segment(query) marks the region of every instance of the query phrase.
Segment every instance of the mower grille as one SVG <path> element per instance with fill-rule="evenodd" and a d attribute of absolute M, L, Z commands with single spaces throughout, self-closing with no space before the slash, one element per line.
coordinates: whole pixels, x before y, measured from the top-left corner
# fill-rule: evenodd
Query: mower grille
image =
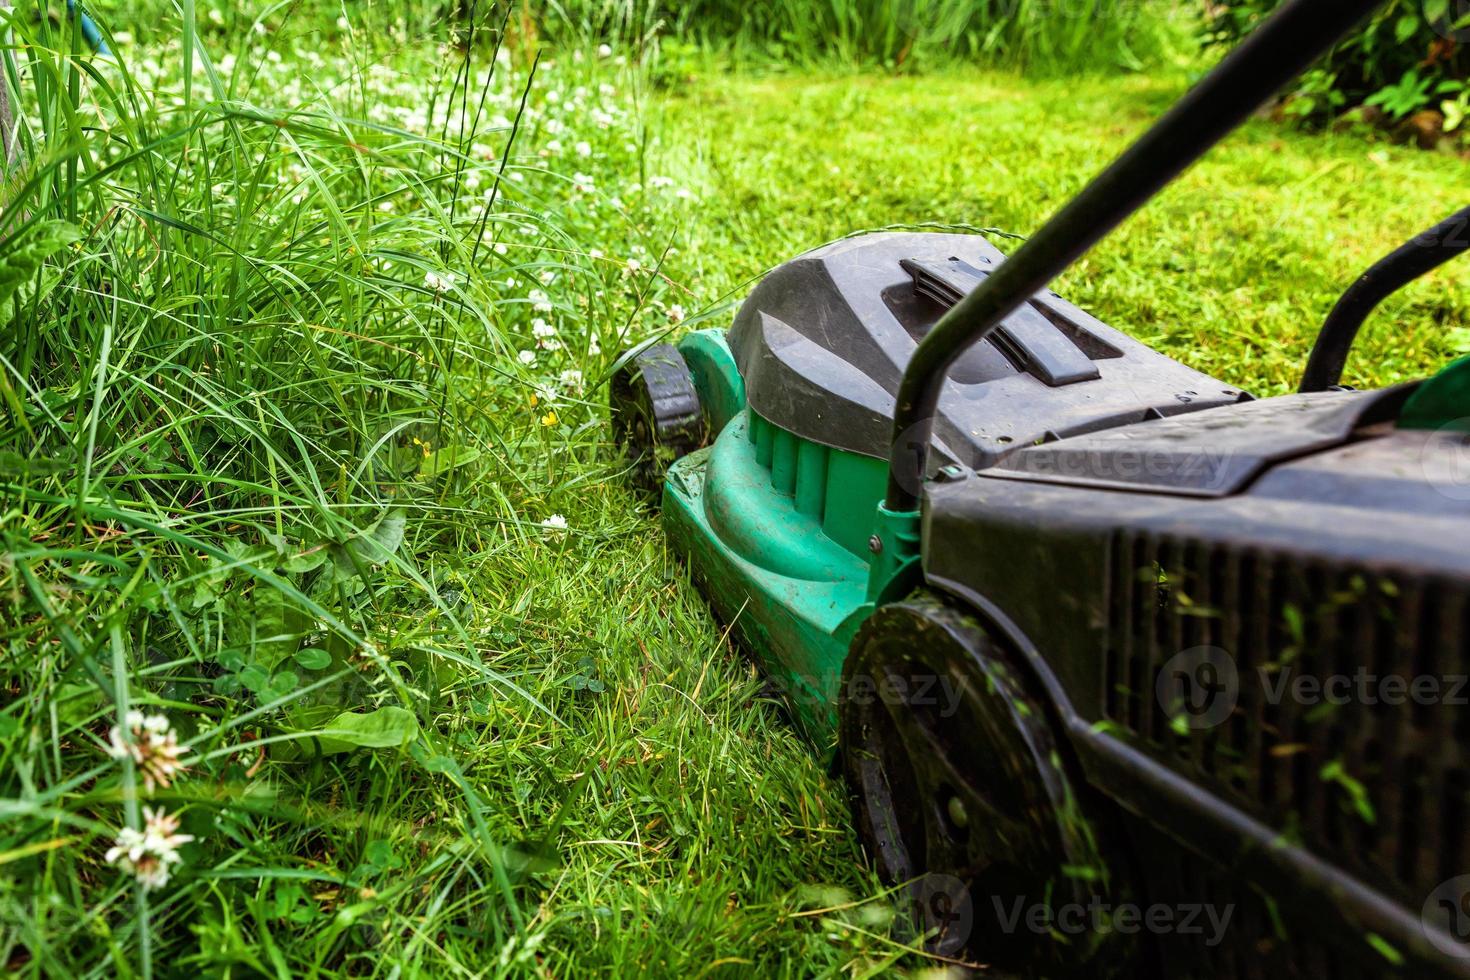
<path fill-rule="evenodd" d="M 1325 564 L 1322 560 L 1175 538 L 1121 534 L 1113 538 L 1109 580 L 1109 627 L 1103 660 L 1104 714 L 1160 760 L 1368 883 L 1417 907 L 1439 883 L 1470 870 L 1470 772 L 1465 755 L 1470 743 L 1469 685 L 1470 600 L 1465 583 L 1395 571 Z M 1217 647 L 1234 663 L 1234 708 L 1198 729 L 1166 709 L 1155 682 L 1181 651 Z M 1229 677 L 1211 696 L 1231 698 Z M 1319 684 L 1341 677 L 1327 693 Z"/>

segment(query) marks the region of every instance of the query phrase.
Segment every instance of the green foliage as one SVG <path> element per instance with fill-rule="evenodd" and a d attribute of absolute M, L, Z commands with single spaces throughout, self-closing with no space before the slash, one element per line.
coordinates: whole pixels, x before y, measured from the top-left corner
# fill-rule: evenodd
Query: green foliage
<path fill-rule="evenodd" d="M 1380 8 L 1359 31 L 1338 45 L 1322 63 L 1299 80 L 1287 104 L 1288 113 L 1308 123 L 1326 123 L 1344 109 L 1361 105 L 1380 107 L 1394 120 L 1401 120 L 1421 110 L 1438 108 L 1447 100 L 1445 131 L 1454 132 L 1465 115 L 1453 97 L 1463 91 L 1463 83 L 1470 75 L 1470 10 L 1455 0 L 1392 0 Z M 1212 5 L 1213 15 L 1206 27 L 1207 42 L 1233 46 L 1280 6 L 1283 0 L 1226 0 Z"/>
<path fill-rule="evenodd" d="M 542 29 L 555 39 L 608 39 L 641 47 L 662 36 L 787 64 L 836 60 L 881 65 L 891 69 L 956 62 L 982 63 L 1043 73 L 1134 70 L 1159 62 L 1184 34 L 1177 5 L 1159 0 L 1071 0 L 1062 4 L 1051 0 L 838 0 L 818 4 L 803 0 L 765 0 L 754 5 L 726 0 L 694 0 L 688 3 L 668 3 L 657 0 L 546 0 L 536 5 Z"/>

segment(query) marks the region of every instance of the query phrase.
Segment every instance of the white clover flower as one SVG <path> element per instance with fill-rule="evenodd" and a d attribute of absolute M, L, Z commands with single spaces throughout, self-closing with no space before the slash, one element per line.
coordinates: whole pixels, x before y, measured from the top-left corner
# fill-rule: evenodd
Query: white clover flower
<path fill-rule="evenodd" d="M 640 271 L 642 267 L 641 263 L 638 259 L 630 257 L 626 260 L 625 267 L 625 272 L 630 275 L 635 274 Z"/>
<path fill-rule="evenodd" d="M 424 274 L 424 280 L 425 286 L 436 293 L 442 293 L 448 290 L 457 282 L 457 278 L 453 273 L 447 272 L 440 273 L 433 270 L 427 270 Z"/>
<path fill-rule="evenodd" d="M 395 208 L 391 199 L 385 199 L 377 204 L 377 210 L 385 213 L 390 212 Z"/>
<path fill-rule="evenodd" d="M 146 789 L 151 792 L 156 786 L 168 788 L 175 776 L 186 768 L 180 760 L 186 749 L 179 742 L 166 715 L 145 715 L 140 711 L 130 709 L 125 718 L 126 730 L 115 725 L 110 729 L 108 754 L 115 759 L 131 758 L 143 777 Z"/>
<path fill-rule="evenodd" d="M 160 808 L 156 810 L 145 806 L 143 810 L 146 825 L 142 831 L 129 827 L 120 829 L 111 848 L 106 852 L 105 860 L 133 876 L 146 891 L 161 888 L 169 881 L 172 866 L 182 862 L 179 847 L 196 839 L 191 835 L 178 833 L 180 820 Z"/>
<path fill-rule="evenodd" d="M 540 289 L 532 289 L 528 295 L 534 312 L 542 313 L 551 312 L 553 309 L 553 305 L 550 301 L 548 294 L 544 291 Z"/>
<path fill-rule="evenodd" d="M 591 116 L 594 123 L 601 129 L 607 129 L 613 121 L 613 116 L 600 108 L 593 108 L 591 112 Z"/>
<path fill-rule="evenodd" d="M 681 304 L 671 304 L 667 309 L 667 318 L 671 324 L 679 324 L 685 319 L 686 313 Z"/>
<path fill-rule="evenodd" d="M 508 254 L 508 246 L 503 242 L 497 242 L 493 249 L 495 253 L 502 256 Z"/>
<path fill-rule="evenodd" d="M 547 351 L 556 351 L 561 349 L 562 345 L 558 340 L 551 338 L 545 338 L 537 341 L 537 347 Z"/>
<path fill-rule="evenodd" d="M 553 104 L 559 102 L 561 97 L 559 90 L 551 89 L 546 92 L 545 97 L 546 101 Z"/>
<path fill-rule="evenodd" d="M 532 350 L 520 350 L 517 356 L 520 363 L 528 366 L 534 364 L 536 360 L 536 353 Z"/>
<path fill-rule="evenodd" d="M 609 84 L 603 83 L 599 85 L 599 94 L 604 97 L 613 97 L 616 93 L 615 87 Z"/>
<path fill-rule="evenodd" d="M 507 175 L 509 180 L 514 183 L 520 183 L 524 181 L 525 177 L 524 173 L 518 170 L 512 170 Z"/>
<path fill-rule="evenodd" d="M 532 325 L 532 332 L 534 337 L 541 338 L 546 338 L 555 336 L 557 332 L 555 327 L 551 325 L 545 320 L 538 317 L 533 320 Z"/>
<path fill-rule="evenodd" d="M 464 186 L 472 190 L 478 188 L 481 184 L 482 180 L 478 171 L 474 170 L 469 170 L 464 177 Z"/>
<path fill-rule="evenodd" d="M 546 270 L 542 270 L 538 275 L 540 282 L 547 285 L 551 284 L 556 279 L 556 272 L 552 270 L 548 269 Z"/>
<path fill-rule="evenodd" d="M 583 373 L 579 370 L 573 369 L 569 369 L 561 372 L 559 376 L 559 382 L 561 386 L 571 391 L 580 391 L 583 386 Z"/>
<path fill-rule="evenodd" d="M 541 522 L 541 526 L 550 530 L 557 531 L 563 531 L 568 528 L 568 524 L 567 520 L 563 515 L 557 514 L 552 514 Z"/>
<path fill-rule="evenodd" d="M 145 846 L 147 839 L 143 832 L 131 827 L 123 827 L 119 831 L 111 848 L 106 852 L 105 861 L 111 865 L 122 860 L 132 862 L 141 858 L 145 851 Z"/>
<path fill-rule="evenodd" d="M 563 150 L 563 145 L 558 139 L 552 139 L 547 142 L 545 149 L 551 155 L 559 155 Z"/>
<path fill-rule="evenodd" d="M 602 352 L 598 338 L 594 335 L 589 338 L 589 344 L 588 351 L 589 355 L 594 356 L 600 355 Z"/>
<path fill-rule="evenodd" d="M 578 172 L 573 175 L 573 182 L 574 190 L 580 193 L 592 193 L 596 190 L 593 178 L 589 175 Z"/>
<path fill-rule="evenodd" d="M 592 148 L 590 143 L 584 140 L 576 143 L 574 147 L 574 152 L 580 157 L 586 158 L 592 156 Z"/>
<path fill-rule="evenodd" d="M 681 200 L 691 200 L 694 196 L 690 189 L 681 187 L 675 193 L 676 197 Z"/>
<path fill-rule="evenodd" d="M 604 258 L 605 253 L 600 249 L 595 247 L 588 250 L 587 255 L 594 260 L 599 260 Z"/>
<path fill-rule="evenodd" d="M 599 57 L 605 58 L 609 57 L 614 53 L 612 48 L 608 43 L 599 44 L 598 51 Z"/>
<path fill-rule="evenodd" d="M 559 120 L 553 118 L 547 120 L 544 127 L 549 134 L 555 136 L 559 134 L 563 131 L 564 127 L 563 123 Z"/>
<path fill-rule="evenodd" d="M 660 188 L 672 186 L 675 182 L 672 178 L 661 175 L 653 175 L 648 180 L 648 186 L 652 188 Z"/>

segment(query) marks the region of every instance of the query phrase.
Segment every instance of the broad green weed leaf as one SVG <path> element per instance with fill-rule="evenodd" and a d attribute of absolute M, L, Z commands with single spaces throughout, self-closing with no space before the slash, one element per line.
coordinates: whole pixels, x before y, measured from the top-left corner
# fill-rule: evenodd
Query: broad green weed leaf
<path fill-rule="evenodd" d="M 72 242 L 80 240 L 82 233 L 73 225 L 63 220 L 50 220 L 39 223 L 22 236 L 4 243 L 0 250 L 0 309 L 4 309 L 21 288 L 29 282 L 44 260 Z"/>
<path fill-rule="evenodd" d="M 342 712 L 322 726 L 323 733 L 320 737 L 322 754 L 338 753 L 358 748 L 401 748 L 416 739 L 420 731 L 416 716 L 402 707 L 386 706 L 366 713 Z"/>

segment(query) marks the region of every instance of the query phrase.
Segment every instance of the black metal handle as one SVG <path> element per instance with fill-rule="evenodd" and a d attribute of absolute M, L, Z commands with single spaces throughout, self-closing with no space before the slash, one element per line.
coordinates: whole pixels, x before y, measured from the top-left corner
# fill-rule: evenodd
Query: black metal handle
<path fill-rule="evenodd" d="M 1411 282 L 1470 249 L 1470 207 L 1466 207 L 1418 236 L 1375 264 L 1344 292 L 1324 322 L 1311 353 L 1299 388 L 1301 392 L 1322 391 L 1339 384 L 1348 355 L 1362 325 L 1371 313 L 1383 300 Z"/>
<path fill-rule="evenodd" d="M 1018 250 L 941 318 L 910 358 L 897 395 L 886 509 L 898 512 L 913 512 L 927 467 L 934 417 L 945 378 L 954 361 L 971 345 L 985 338 L 999 323 L 1243 121 L 1281 87 L 1324 53 L 1383 0 L 1291 0 L 1248 38 L 1109 167 Z"/>

